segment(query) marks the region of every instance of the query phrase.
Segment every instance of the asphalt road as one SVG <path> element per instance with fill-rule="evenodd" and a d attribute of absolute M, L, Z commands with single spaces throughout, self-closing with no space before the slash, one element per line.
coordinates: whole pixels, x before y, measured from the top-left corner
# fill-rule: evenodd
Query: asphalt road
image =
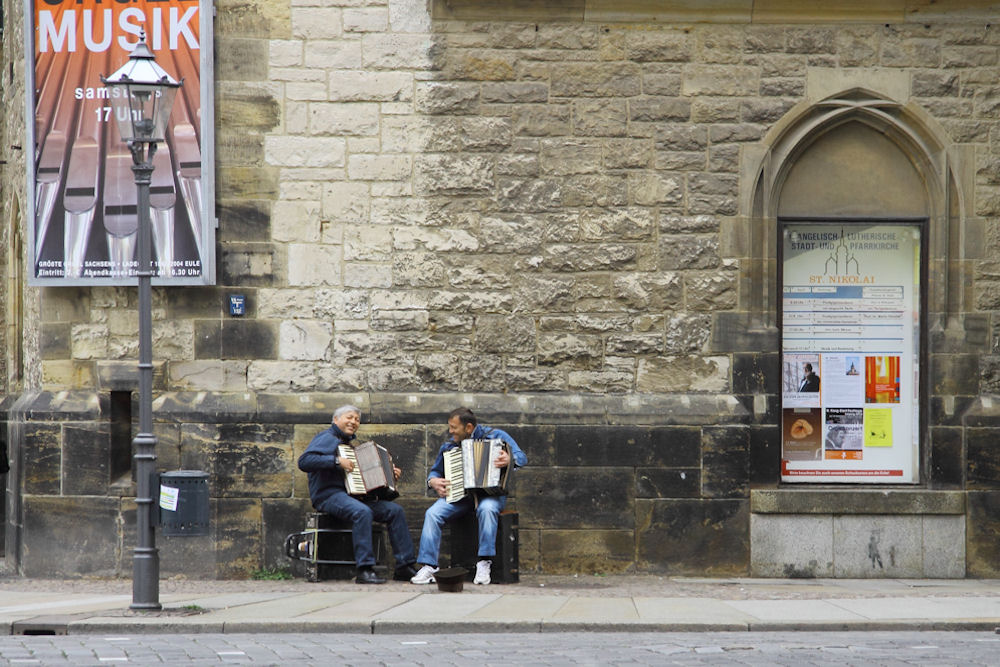
<path fill-rule="evenodd" d="M 0 665 L 71 665 L 75 667 L 117 665 L 293 665 L 297 667 L 339 665 L 520 665 L 556 666 L 601 665 L 928 665 L 994 666 L 1000 664 L 1000 634 L 981 632 L 950 632 L 698 633 L 600 633 L 462 634 L 449 636 L 306 634 L 243 635 L 217 634 L 110 636 L 0 636 Z"/>

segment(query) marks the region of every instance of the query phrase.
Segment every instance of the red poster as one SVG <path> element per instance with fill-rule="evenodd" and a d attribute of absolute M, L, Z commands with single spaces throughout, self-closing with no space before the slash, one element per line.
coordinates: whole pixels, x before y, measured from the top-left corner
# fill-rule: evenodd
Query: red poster
<path fill-rule="evenodd" d="M 900 403 L 900 360 L 898 356 L 866 356 L 865 361 L 865 403 Z"/>
<path fill-rule="evenodd" d="M 197 0 L 115 3 L 96 0 L 36 0 L 34 7 L 34 221 L 31 238 L 35 284 L 133 284 L 136 269 L 137 199 L 130 152 L 121 140 L 101 76 L 107 76 L 124 64 L 143 33 L 159 65 L 183 84 L 173 106 L 166 142 L 158 146 L 150 190 L 150 217 L 152 229 L 154 269 L 159 277 L 173 283 L 211 282 L 212 260 L 204 254 L 214 252 L 214 223 L 205 207 L 215 197 L 203 161 L 209 139 L 202 131 L 201 68 L 202 35 L 200 6 Z"/>

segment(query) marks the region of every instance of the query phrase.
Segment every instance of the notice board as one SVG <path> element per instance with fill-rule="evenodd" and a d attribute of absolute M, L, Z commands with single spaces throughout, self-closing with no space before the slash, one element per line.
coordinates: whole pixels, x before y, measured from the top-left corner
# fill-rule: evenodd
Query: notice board
<path fill-rule="evenodd" d="M 782 353 L 781 358 L 782 444 L 781 477 L 783 482 L 828 483 L 918 483 L 919 431 L 920 269 L 922 225 L 918 223 L 842 222 L 784 222 L 782 226 Z"/>

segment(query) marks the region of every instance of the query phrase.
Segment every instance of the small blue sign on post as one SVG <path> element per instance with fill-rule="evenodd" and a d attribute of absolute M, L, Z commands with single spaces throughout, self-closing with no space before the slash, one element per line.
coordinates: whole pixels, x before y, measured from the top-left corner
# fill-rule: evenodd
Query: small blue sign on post
<path fill-rule="evenodd" d="M 236 317 L 245 315 L 245 295 L 229 295 L 229 315 Z"/>

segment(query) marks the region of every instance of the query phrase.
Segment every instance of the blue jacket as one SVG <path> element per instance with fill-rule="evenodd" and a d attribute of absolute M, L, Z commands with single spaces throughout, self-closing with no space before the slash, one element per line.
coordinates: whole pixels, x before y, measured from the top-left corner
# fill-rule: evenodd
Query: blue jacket
<path fill-rule="evenodd" d="M 470 439 L 481 439 L 498 438 L 509 446 L 514 469 L 527 465 L 527 458 L 514 439 L 505 431 L 480 424 L 476 427 Z M 429 482 L 431 478 L 444 478 L 444 452 L 460 446 L 460 442 L 449 439 L 440 448 L 434 464 L 429 473 L 427 480 Z"/>
<path fill-rule="evenodd" d="M 335 493 L 341 492 L 346 493 L 346 478 L 343 469 L 339 467 L 336 452 L 339 445 L 348 443 L 356 437 L 353 435 L 349 436 L 345 434 L 335 424 L 314 437 L 307 448 L 298 459 L 298 469 L 308 473 L 308 483 L 310 495 L 314 508 L 318 508 L 321 503 Z"/>

